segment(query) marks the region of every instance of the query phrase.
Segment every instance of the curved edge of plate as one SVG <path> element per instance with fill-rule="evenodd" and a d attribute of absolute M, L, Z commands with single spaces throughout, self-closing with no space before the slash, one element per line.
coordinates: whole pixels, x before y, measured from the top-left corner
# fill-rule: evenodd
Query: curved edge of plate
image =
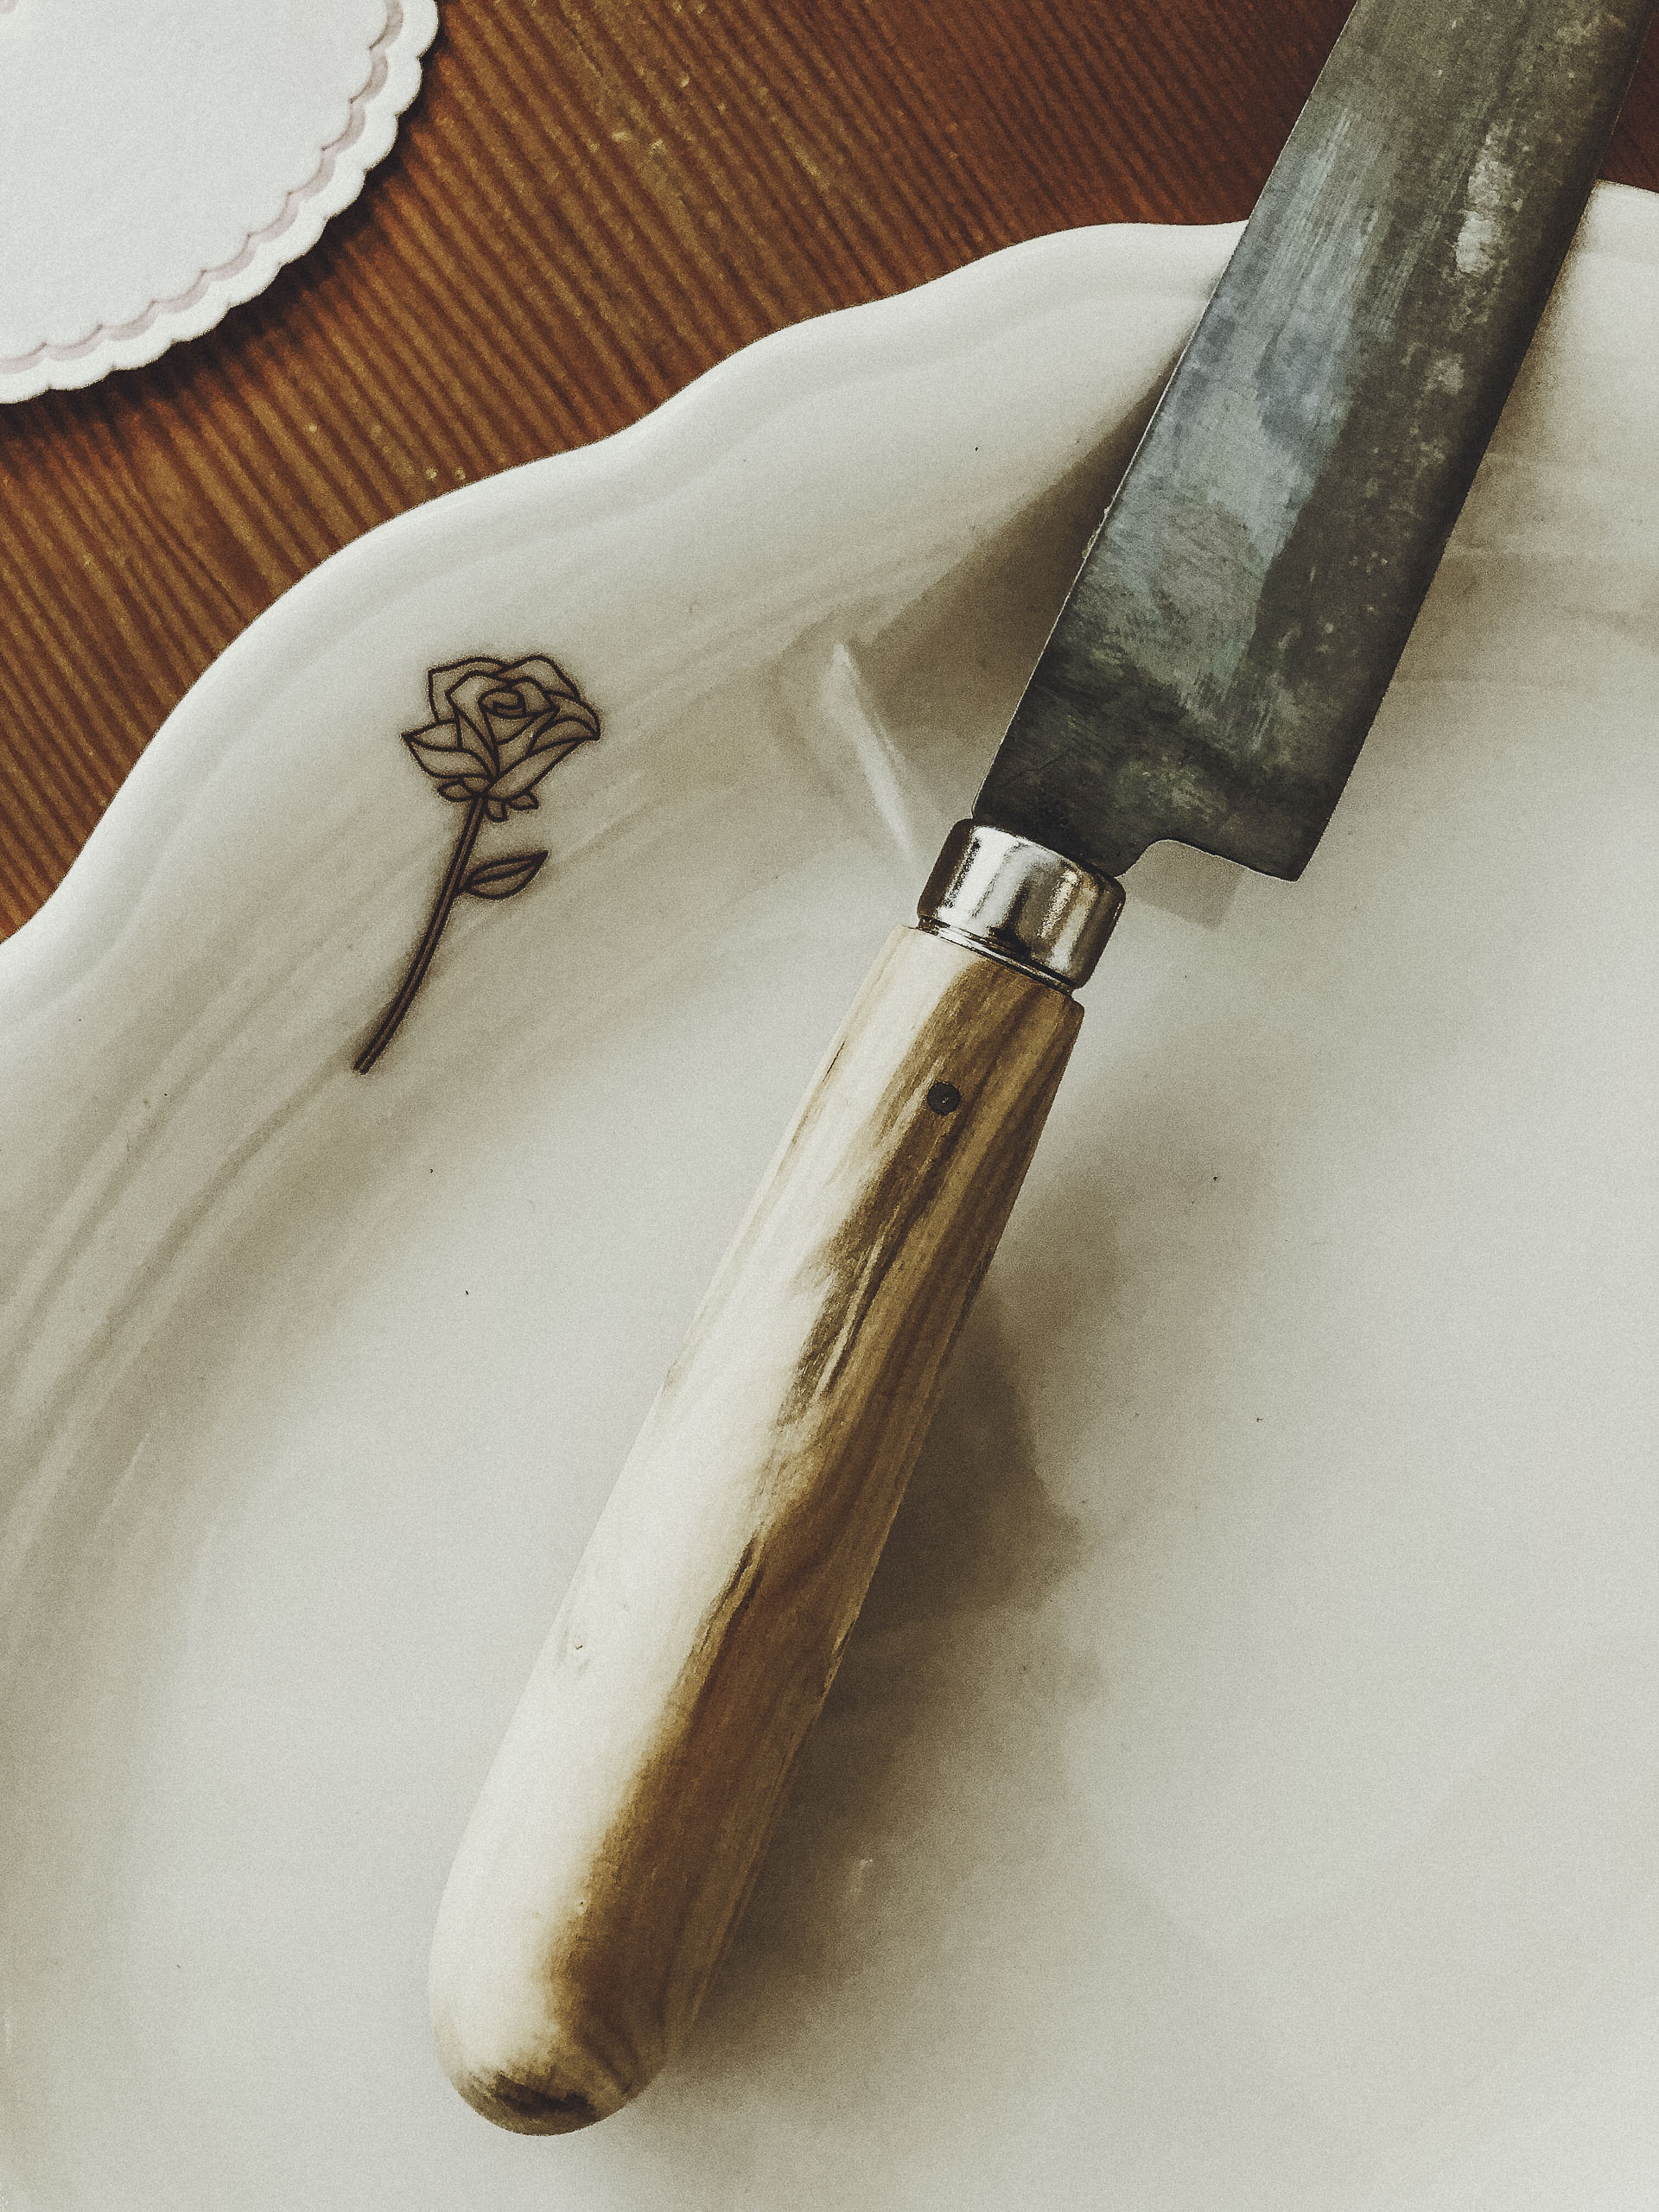
<path fill-rule="evenodd" d="M 387 156 L 395 142 L 399 122 L 421 87 L 423 58 L 437 35 L 437 0 L 388 0 L 386 25 L 368 51 L 372 58 L 368 82 L 351 104 L 346 130 L 332 144 L 321 148 L 318 167 L 308 180 L 291 191 L 275 220 L 246 238 L 238 253 L 218 267 L 201 270 L 186 289 L 170 298 L 153 300 L 140 315 L 118 327 L 102 326 L 73 345 L 41 344 L 19 360 L 0 362 L 0 404 L 29 399 L 48 391 L 85 388 L 115 371 L 146 365 L 175 345 L 213 329 L 231 308 L 256 296 L 270 285 L 282 268 L 311 251 L 328 221 L 359 197 L 369 171 Z"/>
<path fill-rule="evenodd" d="M 469 542 L 500 546 L 505 536 L 541 522 L 553 500 L 570 529 L 685 480 L 775 414 L 905 355 L 918 365 L 1036 311 L 1076 289 L 1117 298 L 1130 295 L 1189 299 L 1196 317 L 1242 225 L 1179 227 L 1123 224 L 1052 233 L 1005 248 L 909 291 L 785 327 L 720 361 L 647 415 L 610 436 L 458 488 L 393 518 L 349 543 L 273 601 L 204 671 L 157 729 L 55 891 L 0 948 L 0 1005 L 16 1009 L 71 979 L 111 944 L 194 787 L 219 764 L 238 699 L 251 701 L 308 646 L 321 622 L 333 630 L 424 558 L 435 536 L 464 521 Z"/>

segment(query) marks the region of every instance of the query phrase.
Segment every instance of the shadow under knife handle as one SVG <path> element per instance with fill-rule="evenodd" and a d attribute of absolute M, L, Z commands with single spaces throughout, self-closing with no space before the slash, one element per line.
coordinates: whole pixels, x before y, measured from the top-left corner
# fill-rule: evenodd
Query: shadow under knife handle
<path fill-rule="evenodd" d="M 1090 969 L 1122 903 L 1120 888 L 1024 840 L 958 824 L 921 902 L 922 927 L 895 931 L 877 961 L 714 1280 L 592 1537 L 466 1831 L 443 1897 L 432 1953 L 430 2002 L 440 2053 L 455 2086 L 483 2114 L 518 2133 L 564 2133 L 610 2113 L 646 2085 L 690 2023 L 753 1881 L 804 1736 L 823 1701 L 931 1416 L 947 1356 L 1018 1192 L 1082 1019 L 1068 989 Z"/>

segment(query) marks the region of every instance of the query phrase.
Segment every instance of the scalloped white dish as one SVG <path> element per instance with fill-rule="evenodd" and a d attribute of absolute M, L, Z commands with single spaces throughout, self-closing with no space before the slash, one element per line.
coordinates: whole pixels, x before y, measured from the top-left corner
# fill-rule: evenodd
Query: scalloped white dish
<path fill-rule="evenodd" d="M 453 2096 L 429 2047 L 425 1954 L 447 1864 L 531 1661 L 661 1372 L 830 1031 L 979 776 L 1136 425 L 1224 262 L 1233 232 L 1093 231 L 1033 242 L 908 296 L 782 333 L 620 437 L 449 495 L 354 544 L 271 609 L 204 677 L 154 741 L 59 893 L 0 954 L 7 1463 L 0 1478 L 0 2199 L 22 2212 L 331 2206 L 370 2212 L 1062 2206 L 1095 2212 L 1457 2212 L 1657 2200 L 1659 1486 L 1654 1484 L 1659 1039 L 1659 202 L 1603 191 L 1332 830 L 1297 887 L 1165 848 L 1139 865 L 1060 1099 L 759 1891 L 685 2059 L 616 2120 L 554 2142 L 498 2134 Z M 421 936 L 478 776 L 444 751 L 428 669 L 474 658 L 550 657 L 601 719 L 477 844 L 511 900 L 460 899 L 385 1057 L 352 1070 Z"/>
<path fill-rule="evenodd" d="M 0 0 L 0 403 L 93 383 L 112 370 L 145 365 L 179 340 L 203 334 L 315 244 L 326 223 L 357 197 L 368 170 L 387 154 L 421 80 L 421 59 L 437 31 L 436 0 L 193 0 L 185 18 L 171 0 Z"/>

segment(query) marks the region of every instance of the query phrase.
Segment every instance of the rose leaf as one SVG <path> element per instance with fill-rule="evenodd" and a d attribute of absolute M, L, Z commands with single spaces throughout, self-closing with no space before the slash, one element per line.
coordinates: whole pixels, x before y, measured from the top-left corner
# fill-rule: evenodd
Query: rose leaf
<path fill-rule="evenodd" d="M 544 850 L 509 855 L 481 864 L 469 872 L 461 886 L 461 894 L 497 900 L 512 897 L 527 887 L 550 855 Z"/>

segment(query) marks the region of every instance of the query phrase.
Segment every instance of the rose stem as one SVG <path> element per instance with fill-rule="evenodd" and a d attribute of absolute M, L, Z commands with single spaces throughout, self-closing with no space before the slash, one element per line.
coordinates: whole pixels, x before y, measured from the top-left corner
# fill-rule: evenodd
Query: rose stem
<path fill-rule="evenodd" d="M 355 1072 L 366 1072 L 389 1044 L 424 977 L 460 890 L 466 868 L 483 819 L 486 799 L 481 794 L 471 803 L 447 872 L 422 940 L 401 985 L 371 1039 L 353 1064 Z"/>

